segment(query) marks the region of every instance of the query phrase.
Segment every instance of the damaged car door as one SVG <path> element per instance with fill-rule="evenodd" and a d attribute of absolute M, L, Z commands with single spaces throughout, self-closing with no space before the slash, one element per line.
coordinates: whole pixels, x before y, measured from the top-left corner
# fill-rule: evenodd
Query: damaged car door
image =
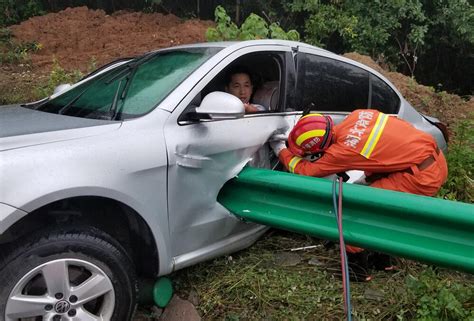
<path fill-rule="evenodd" d="M 168 195 L 170 235 L 173 242 L 172 251 L 175 255 L 175 269 L 190 265 L 198 258 L 211 257 L 229 250 L 249 233 L 264 232 L 264 227 L 240 221 L 216 201 L 218 193 L 226 181 L 237 175 L 255 156 L 256 152 L 264 146 L 270 136 L 276 132 L 286 132 L 291 126 L 283 114 L 278 111 L 244 115 L 243 105 L 238 98 L 223 92 L 205 93 L 205 88 L 222 74 L 228 66 L 248 54 L 271 52 L 275 54 L 291 57 L 291 49 L 286 46 L 266 46 L 245 47 L 233 53 L 217 64 L 193 89 L 173 112 L 165 125 L 165 137 L 167 144 L 169 166 L 168 173 Z M 279 71 L 284 75 L 286 70 Z M 279 97 L 285 96 L 283 91 Z M 280 81 L 285 81 L 283 76 Z"/>

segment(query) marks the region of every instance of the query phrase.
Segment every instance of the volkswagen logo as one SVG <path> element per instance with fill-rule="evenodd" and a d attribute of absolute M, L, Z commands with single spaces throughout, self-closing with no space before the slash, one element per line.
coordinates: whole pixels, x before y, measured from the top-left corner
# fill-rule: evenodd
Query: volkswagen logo
<path fill-rule="evenodd" d="M 70 308 L 70 303 L 67 301 L 63 300 L 56 303 L 54 308 L 57 313 L 66 313 Z"/>

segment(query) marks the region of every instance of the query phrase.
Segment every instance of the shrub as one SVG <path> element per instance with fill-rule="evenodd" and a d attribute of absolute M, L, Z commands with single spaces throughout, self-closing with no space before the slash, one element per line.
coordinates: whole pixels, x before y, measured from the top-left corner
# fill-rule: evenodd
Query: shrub
<path fill-rule="evenodd" d="M 0 0 L 0 12 L 3 14 L 0 14 L 0 26 L 6 26 L 16 24 L 33 16 L 41 15 L 45 13 L 41 1 L 37 0 Z"/>
<path fill-rule="evenodd" d="M 52 69 L 49 76 L 47 83 L 43 85 L 38 86 L 35 90 L 38 97 L 46 97 L 52 94 L 54 90 L 58 85 L 63 84 L 70 83 L 74 83 L 81 79 L 83 75 L 79 70 L 75 70 L 71 72 L 68 72 L 61 67 L 57 59 L 54 59 Z"/>
<path fill-rule="evenodd" d="M 299 40 L 299 33 L 295 30 L 290 30 L 286 32 L 276 23 L 268 24 L 263 18 L 253 13 L 248 16 L 240 28 L 235 24 L 227 14 L 225 10 L 222 6 L 217 6 L 215 10 L 215 20 L 217 24 L 215 28 L 211 27 L 206 30 L 206 39 L 209 41 L 243 40 L 262 39 L 268 38 L 288 40 Z"/>

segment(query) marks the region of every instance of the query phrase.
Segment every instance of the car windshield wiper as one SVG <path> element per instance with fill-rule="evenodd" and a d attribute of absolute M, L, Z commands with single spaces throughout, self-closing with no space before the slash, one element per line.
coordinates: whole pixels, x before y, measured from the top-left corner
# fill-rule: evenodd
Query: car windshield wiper
<path fill-rule="evenodd" d="M 139 66 L 147 61 L 156 55 L 158 53 L 151 53 L 142 57 L 136 61 L 127 64 L 127 68 L 111 79 L 105 84 L 108 84 L 122 76 L 126 75 L 125 79 L 125 83 L 122 90 L 121 90 L 123 78 L 119 83 L 117 90 L 115 94 L 113 102 L 109 110 L 110 118 L 111 120 L 115 120 L 120 113 L 117 109 L 118 101 L 124 99 L 130 85 L 131 81 L 130 81 L 133 77 L 138 67 Z M 127 75 L 124 71 L 130 72 Z"/>
<path fill-rule="evenodd" d="M 70 102 L 66 104 L 66 105 L 59 109 L 57 113 L 62 115 L 66 113 L 81 96 L 86 92 L 88 88 L 86 88 L 76 97 Z"/>
<path fill-rule="evenodd" d="M 117 108 L 117 103 L 119 99 L 119 95 L 122 96 L 121 94 L 125 88 L 121 91 L 122 83 L 124 79 L 121 79 L 119 83 L 116 91 L 114 97 L 111 107 L 109 108 L 110 120 L 114 120 L 117 116 L 118 115 Z M 125 87 L 126 87 L 128 82 L 129 82 L 130 77 L 127 77 Z M 121 96 L 120 99 L 123 99 Z"/>
<path fill-rule="evenodd" d="M 147 61 L 153 56 L 157 53 L 150 53 L 130 62 L 125 64 L 125 68 L 121 71 L 108 80 L 107 80 L 106 84 L 109 84 L 118 79 L 129 73 L 133 72 L 137 67 Z"/>

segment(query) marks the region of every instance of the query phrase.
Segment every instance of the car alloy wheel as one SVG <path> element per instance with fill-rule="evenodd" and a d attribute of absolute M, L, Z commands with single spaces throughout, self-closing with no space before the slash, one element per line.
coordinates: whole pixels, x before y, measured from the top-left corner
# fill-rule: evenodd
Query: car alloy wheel
<path fill-rule="evenodd" d="M 108 276 L 97 266 L 87 261 L 75 259 L 58 259 L 43 264 L 28 272 L 13 288 L 6 304 L 6 317 L 14 320 L 18 319 L 35 320 L 40 316 L 45 320 L 97 320 L 110 319 L 114 310 L 115 295 L 112 283 Z"/>
<path fill-rule="evenodd" d="M 136 309 L 138 290 L 138 285 L 134 265 L 129 256 L 120 243 L 103 231 L 91 226 L 71 226 L 57 228 L 50 230 L 40 230 L 30 237 L 18 238 L 14 246 L 5 248 L 0 254 L 0 320 L 9 321 L 24 321 L 109 320 L 126 321 L 131 319 Z"/>

